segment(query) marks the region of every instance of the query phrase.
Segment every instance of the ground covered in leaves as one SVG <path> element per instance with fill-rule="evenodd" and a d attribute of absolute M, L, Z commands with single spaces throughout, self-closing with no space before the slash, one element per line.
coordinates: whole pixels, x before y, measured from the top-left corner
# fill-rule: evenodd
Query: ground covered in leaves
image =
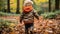
<path fill-rule="evenodd" d="M 60 16 L 54 19 L 44 19 L 41 15 L 40 18 L 39 23 L 38 21 L 35 17 L 34 22 L 34 28 L 33 33 L 36 34 L 60 34 L 60 17 L 59 19 Z M 16 23 L 18 23 L 11 32 L 6 33 L 4 30 L 3 34 L 9 34 L 7 33 L 12 34 L 25 34 L 24 31 L 25 33 L 24 28 L 25 30 L 24 26 L 24 23 L 20 24 L 19 20 L 20 20 L 19 16 L 3 16 L 5 17 L 0 17 L 2 19 L 13 21 L 19 21 Z"/>

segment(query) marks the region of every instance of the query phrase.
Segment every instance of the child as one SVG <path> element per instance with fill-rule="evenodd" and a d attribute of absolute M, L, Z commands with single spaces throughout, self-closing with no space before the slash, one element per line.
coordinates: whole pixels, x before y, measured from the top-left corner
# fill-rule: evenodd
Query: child
<path fill-rule="evenodd" d="M 39 21 L 39 16 L 34 10 L 32 4 L 34 3 L 32 1 L 28 1 L 24 3 L 22 15 L 20 17 L 20 23 L 22 23 L 22 19 L 25 25 L 25 33 L 28 34 L 29 34 L 28 32 L 30 29 L 30 34 L 33 34 L 32 33 L 34 22 L 34 15 Z"/>

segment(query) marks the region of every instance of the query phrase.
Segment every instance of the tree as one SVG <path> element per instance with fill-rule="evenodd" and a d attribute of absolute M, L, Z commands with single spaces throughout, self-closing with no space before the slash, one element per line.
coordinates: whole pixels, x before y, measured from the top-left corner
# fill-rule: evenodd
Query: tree
<path fill-rule="evenodd" d="M 8 11 L 6 12 L 10 13 L 10 0 L 7 0 L 7 9 Z"/>
<path fill-rule="evenodd" d="M 55 0 L 55 10 L 59 10 L 59 2 L 60 0 Z"/>
<path fill-rule="evenodd" d="M 49 13 L 51 10 L 51 0 L 49 0 Z"/>
<path fill-rule="evenodd" d="M 20 13 L 19 10 L 20 9 L 19 6 L 20 3 L 19 2 L 21 1 L 17 0 L 17 7 L 16 14 L 19 14 Z"/>

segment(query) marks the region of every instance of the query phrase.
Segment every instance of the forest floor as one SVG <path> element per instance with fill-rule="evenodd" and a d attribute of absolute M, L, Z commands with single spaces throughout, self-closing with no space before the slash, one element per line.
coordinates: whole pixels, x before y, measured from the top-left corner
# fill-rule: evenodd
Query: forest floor
<path fill-rule="evenodd" d="M 60 34 L 60 16 L 59 16 L 55 19 L 45 19 L 41 16 L 39 17 L 40 19 L 38 23 L 38 21 L 35 17 L 34 22 L 34 32 L 33 30 L 34 34 Z M 14 21 L 18 21 L 18 23 L 16 27 L 16 31 L 10 33 L 12 34 L 16 34 L 20 33 L 20 34 L 24 34 L 25 31 L 23 30 L 25 30 L 24 25 L 24 23 L 20 24 L 19 19 L 20 21 L 20 17 L 18 16 L 10 16 L 6 17 L 0 17 L 0 18 L 9 20 Z M 17 32 L 18 33 L 16 33 L 16 32 Z"/>

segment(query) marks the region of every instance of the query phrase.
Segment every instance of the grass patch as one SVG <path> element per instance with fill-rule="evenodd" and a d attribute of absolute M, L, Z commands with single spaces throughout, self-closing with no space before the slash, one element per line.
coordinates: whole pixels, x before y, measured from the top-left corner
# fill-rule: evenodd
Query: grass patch
<path fill-rule="evenodd" d="M 60 10 L 58 11 L 52 12 L 54 11 L 43 13 L 45 14 L 41 14 L 41 16 L 43 16 L 45 18 L 55 18 L 59 13 L 60 15 Z"/>
<path fill-rule="evenodd" d="M 6 13 L 0 11 L 0 16 L 20 16 L 20 14 L 18 14 Z"/>

